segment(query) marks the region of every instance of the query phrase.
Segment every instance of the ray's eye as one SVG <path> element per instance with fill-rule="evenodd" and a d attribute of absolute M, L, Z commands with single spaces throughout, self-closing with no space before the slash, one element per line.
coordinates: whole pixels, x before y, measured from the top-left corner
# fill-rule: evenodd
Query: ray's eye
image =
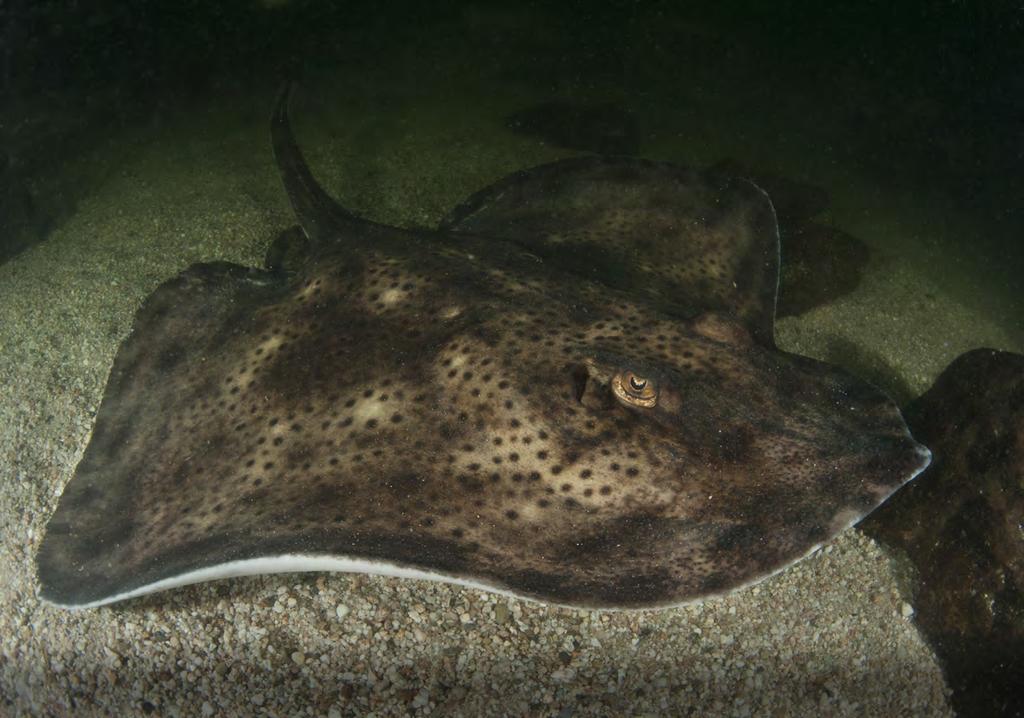
<path fill-rule="evenodd" d="M 656 405 L 658 396 L 656 383 L 651 378 L 638 375 L 630 371 L 622 371 L 615 375 L 612 384 L 612 388 L 615 395 L 619 400 L 629 405 L 649 408 Z"/>

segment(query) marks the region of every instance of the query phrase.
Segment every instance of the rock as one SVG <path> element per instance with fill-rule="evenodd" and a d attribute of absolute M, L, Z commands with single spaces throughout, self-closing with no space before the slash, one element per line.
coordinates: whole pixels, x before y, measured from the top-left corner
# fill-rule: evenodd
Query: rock
<path fill-rule="evenodd" d="M 495 605 L 494 610 L 495 621 L 500 624 L 504 624 L 509 620 L 510 612 L 507 604 L 503 602 L 500 602 Z"/>
<path fill-rule="evenodd" d="M 961 355 L 942 373 L 931 389 L 903 412 L 915 437 L 934 452 L 931 467 L 865 520 L 860 526 L 876 539 L 905 551 L 918 569 L 920 585 L 915 602 L 916 619 L 944 664 L 958 716 L 1018 715 L 1021 678 L 1024 673 L 1024 479 L 1024 355 L 979 348 Z"/>
<path fill-rule="evenodd" d="M 421 708 L 427 706 L 430 700 L 430 692 L 425 688 L 421 688 L 416 694 L 411 704 L 413 708 Z"/>

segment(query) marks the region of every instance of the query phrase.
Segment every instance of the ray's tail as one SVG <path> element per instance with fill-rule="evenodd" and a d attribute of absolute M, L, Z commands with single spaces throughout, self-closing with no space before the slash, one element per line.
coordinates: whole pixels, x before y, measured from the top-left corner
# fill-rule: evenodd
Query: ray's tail
<path fill-rule="evenodd" d="M 288 110 L 292 87 L 287 81 L 277 98 L 271 120 L 271 134 L 273 150 L 282 180 L 294 211 L 301 226 L 312 243 L 317 244 L 348 234 L 355 227 L 371 224 L 345 209 L 327 194 L 313 176 L 295 140 L 290 124 Z"/>

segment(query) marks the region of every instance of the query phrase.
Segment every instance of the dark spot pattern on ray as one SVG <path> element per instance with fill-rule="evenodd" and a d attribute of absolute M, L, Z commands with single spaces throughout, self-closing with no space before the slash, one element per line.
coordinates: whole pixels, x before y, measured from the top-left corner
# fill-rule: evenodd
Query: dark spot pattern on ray
<path fill-rule="evenodd" d="M 195 265 L 157 289 L 145 302 L 116 358 L 91 441 L 48 527 L 37 561 L 44 599 L 63 605 L 92 605 L 202 577 L 214 577 L 243 561 L 337 559 L 358 570 L 405 570 L 561 604 L 620 608 L 680 604 L 742 586 L 790 564 L 870 510 L 922 468 L 927 454 L 910 437 L 896 407 L 880 392 L 833 367 L 778 351 L 770 340 L 778 250 L 771 204 L 753 185 L 708 180 L 686 170 L 631 160 L 569 161 L 515 175 L 471 199 L 438 234 L 365 223 L 330 201 L 311 177 L 291 136 L 283 97 L 274 114 L 274 144 L 284 181 L 305 234 L 294 251 L 275 242 L 270 271 L 219 263 Z M 649 211 L 662 238 L 629 262 Z M 537 187 L 554 182 L 558 203 L 534 206 Z M 574 225 L 575 260 L 553 248 Z M 608 212 L 609 186 L 629 200 L 618 211 Z M 520 209 L 528 232 L 505 232 Z M 650 276 L 658 296 L 634 287 Z"/>

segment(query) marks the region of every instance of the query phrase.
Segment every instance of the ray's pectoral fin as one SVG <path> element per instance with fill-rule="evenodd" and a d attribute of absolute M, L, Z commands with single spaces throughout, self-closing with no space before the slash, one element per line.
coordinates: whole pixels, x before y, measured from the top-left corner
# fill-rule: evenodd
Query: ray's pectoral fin
<path fill-rule="evenodd" d="M 644 160 L 615 157 L 586 157 L 568 159 L 513 174 L 475 194 L 448 214 L 440 229 L 514 241 L 551 264 L 614 288 L 641 294 L 659 309 L 687 319 L 709 311 L 727 313 L 741 321 L 758 341 L 771 346 L 779 269 L 779 239 L 774 209 L 766 194 L 748 181 Z"/>
<path fill-rule="evenodd" d="M 282 275 L 223 262 L 196 264 L 162 285 L 141 305 L 131 332 L 117 353 L 90 443 L 58 505 L 37 556 L 42 598 L 61 605 L 83 604 L 151 580 L 168 567 L 144 562 L 131 552 L 140 546 L 138 517 L 145 508 L 139 498 L 147 495 L 146 482 L 176 481 L 162 474 L 185 444 L 175 439 L 186 437 L 191 427 L 171 411 L 171 407 L 193 404 L 198 408 L 229 400 L 231 389 L 217 379 L 223 374 L 224 347 L 259 321 L 253 310 L 279 296 L 285 284 Z"/>

